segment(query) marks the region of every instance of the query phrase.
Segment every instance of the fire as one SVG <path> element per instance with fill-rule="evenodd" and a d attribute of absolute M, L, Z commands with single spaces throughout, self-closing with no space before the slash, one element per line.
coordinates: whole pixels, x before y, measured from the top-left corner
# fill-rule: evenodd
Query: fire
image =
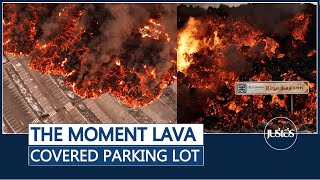
<path fill-rule="evenodd" d="M 312 57 L 312 56 L 316 55 L 317 51 L 315 50 L 311 50 L 307 55 L 308 57 Z"/>
<path fill-rule="evenodd" d="M 271 57 L 275 55 L 275 52 L 276 50 L 279 46 L 279 44 L 274 40 L 268 37 L 263 40 L 266 44 L 264 49 L 268 57 Z M 283 56 L 279 57 L 278 55 L 278 58 L 283 58 Z"/>
<path fill-rule="evenodd" d="M 67 77 L 74 75 L 76 72 L 76 70 L 74 70 L 70 72 L 64 75 Z M 74 86 L 73 84 L 72 87 Z"/>
<path fill-rule="evenodd" d="M 170 37 L 166 32 L 165 35 L 167 42 L 170 42 L 171 38 Z"/>
<path fill-rule="evenodd" d="M 156 78 L 156 75 L 155 70 L 154 68 L 151 72 L 152 77 L 155 78 Z"/>
<path fill-rule="evenodd" d="M 305 35 L 308 31 L 308 26 L 310 22 L 310 19 L 311 15 L 306 13 L 301 13 L 296 15 L 290 20 L 289 24 L 290 22 L 291 28 L 290 26 L 291 32 L 292 34 L 295 39 L 295 40 L 299 40 L 305 42 Z"/>
<path fill-rule="evenodd" d="M 3 8 L 3 43 L 3 50 L 5 54 L 16 55 L 20 56 L 21 55 L 30 55 L 32 50 L 32 46 L 35 42 L 38 34 L 37 28 L 42 15 L 44 15 L 49 12 L 45 9 L 50 5 L 44 4 L 41 7 L 38 3 L 30 4 L 16 4 L 4 3 Z M 25 10 L 23 17 L 15 11 L 23 9 Z M 17 37 L 20 35 L 24 35 L 25 39 Z M 19 24 L 14 24 L 17 23 Z"/>
<path fill-rule="evenodd" d="M 308 43 L 306 37 L 310 35 L 310 29 L 311 18 L 315 18 L 308 12 L 299 13 L 286 19 L 276 27 L 273 33 L 262 28 L 256 24 L 252 24 L 252 19 L 244 16 L 232 16 L 223 10 L 219 11 L 215 9 L 205 15 L 197 17 L 179 16 L 181 27 L 178 32 L 177 38 L 178 42 L 177 55 L 178 83 L 178 121 L 186 123 L 194 122 L 199 123 L 198 118 L 203 120 L 199 121 L 205 124 L 205 128 L 221 131 L 231 131 L 254 130 L 261 123 L 271 119 L 276 116 L 285 116 L 294 120 L 297 125 L 316 121 L 316 91 L 313 87 L 316 81 L 315 74 L 316 67 L 315 59 L 316 49 L 309 44 L 307 49 L 305 43 Z M 235 96 L 234 82 L 245 81 L 297 81 L 306 80 L 310 82 L 310 93 L 306 95 L 293 95 L 294 113 L 291 113 L 290 103 L 291 103 L 290 95 L 273 95 Z M 279 35 L 278 29 L 285 29 L 283 34 Z M 180 12 L 192 11 L 191 7 Z M 236 10 L 236 8 L 230 8 L 229 11 Z"/>
<path fill-rule="evenodd" d="M 231 101 L 231 102 L 228 107 L 228 109 L 236 112 L 237 113 L 241 111 L 242 109 L 239 105 L 238 107 L 234 101 Z"/>
<path fill-rule="evenodd" d="M 168 34 L 163 32 L 165 28 L 159 23 L 157 23 L 155 19 L 149 19 L 148 24 L 149 25 L 145 25 L 143 28 L 139 28 L 139 32 L 143 38 L 146 37 L 152 38 L 156 40 L 159 40 L 161 38 L 165 38 L 169 43 L 170 39 L 170 38 Z"/>
<path fill-rule="evenodd" d="M 7 39 L 3 44 L 4 46 L 10 42 L 11 40 L 12 39 Z"/>
<path fill-rule="evenodd" d="M 177 67 L 178 71 L 182 72 L 189 67 L 192 63 L 192 58 L 190 58 L 191 55 L 198 51 L 199 47 L 200 47 L 201 41 L 199 41 L 196 35 L 197 35 L 198 31 L 197 27 L 200 25 L 200 22 L 195 19 L 191 17 L 188 22 L 186 26 L 178 35 L 178 40 L 177 59 Z"/>
<path fill-rule="evenodd" d="M 130 8 L 130 4 L 120 4 L 121 9 L 106 21 L 106 17 L 101 15 L 102 13 L 93 13 L 87 4 L 65 4 L 61 5 L 51 4 L 41 6 L 37 4 L 5 4 L 4 17 L 3 21 L 4 27 L 4 53 L 19 56 L 30 56 L 29 67 L 33 70 L 39 71 L 45 74 L 64 75 L 66 79 L 66 86 L 69 86 L 75 94 L 83 98 L 98 98 L 104 93 L 108 93 L 115 97 L 126 105 L 135 108 L 147 105 L 159 98 L 163 89 L 173 82 L 176 71 L 176 62 L 172 60 L 174 49 L 170 39 L 170 34 L 167 30 L 161 23 L 158 16 L 147 19 L 143 22 L 145 26 L 138 28 L 143 23 L 137 23 L 130 31 L 124 28 L 121 33 L 126 34 L 126 36 L 122 37 L 122 34 L 115 36 L 119 32 L 109 31 L 109 34 L 105 32 L 101 32 L 102 26 L 117 19 L 117 13 L 124 13 L 125 8 Z M 107 51 L 104 43 L 114 39 L 125 38 L 119 43 L 120 47 Z M 16 12 L 22 5 L 27 12 L 31 12 L 29 17 L 17 17 L 24 13 Z M 13 38 L 16 31 L 21 34 L 17 39 Z M 162 67 L 158 64 L 165 64 L 166 69 L 161 69 Z M 54 25 L 50 24 L 45 23 L 50 21 L 54 21 Z M 97 42 L 101 43 L 96 46 L 90 45 Z M 151 53 L 155 57 L 151 60 L 149 60 Z M 117 6 L 119 5 L 108 4 L 108 6 Z M 56 29 L 51 31 L 52 25 Z M 16 21 L 20 18 L 25 21 Z M 169 55 L 161 57 L 164 53 Z M 138 6 L 145 8 L 143 4 Z M 124 27 L 128 24 L 124 22 Z M 108 28 L 114 24 L 111 23 Z"/>
<path fill-rule="evenodd" d="M 274 94 L 270 95 L 272 96 L 271 106 L 274 106 L 279 105 L 280 107 L 284 107 L 285 109 L 286 105 L 285 99 L 281 100 L 278 96 L 279 95 Z"/>
<path fill-rule="evenodd" d="M 156 26 L 161 26 L 161 24 L 160 23 L 156 23 L 154 19 L 151 18 L 151 20 L 150 18 L 148 22 Z"/>
<path fill-rule="evenodd" d="M 45 49 L 47 46 L 47 44 L 43 44 L 45 45 L 40 46 L 40 49 Z"/>
<path fill-rule="evenodd" d="M 66 57 L 63 62 L 61 64 L 62 67 L 64 67 L 68 60 Z"/>
<path fill-rule="evenodd" d="M 218 31 L 214 31 L 214 44 L 217 45 L 221 43 L 221 41 L 219 37 L 218 36 Z"/>

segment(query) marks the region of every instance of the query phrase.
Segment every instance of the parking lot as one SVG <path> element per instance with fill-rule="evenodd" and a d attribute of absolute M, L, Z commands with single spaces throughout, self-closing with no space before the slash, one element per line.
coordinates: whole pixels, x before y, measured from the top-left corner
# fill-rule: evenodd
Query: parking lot
<path fill-rule="evenodd" d="M 107 93 L 96 99 L 82 99 L 78 97 L 62 84 L 57 83 L 57 78 L 51 75 L 47 75 L 31 70 L 28 66 L 28 57 L 18 57 L 8 56 L 7 61 L 3 65 L 3 127 L 3 133 L 27 133 L 28 129 L 28 124 L 35 123 L 52 123 L 56 124 L 63 123 L 103 123 L 107 124 L 112 123 L 176 123 L 176 85 L 174 84 L 166 88 L 162 96 L 154 102 L 144 108 L 133 109 L 124 105 L 119 101 Z"/>
<path fill-rule="evenodd" d="M 12 81 L 10 79 L 7 74 L 4 70 L 3 75 L 3 94 L 5 94 L 3 97 L 3 120 L 7 125 L 6 130 L 10 133 L 20 133 L 27 132 L 27 128 L 29 123 L 33 122 L 34 120 L 38 119 L 36 114 L 24 99 L 19 92 Z"/>

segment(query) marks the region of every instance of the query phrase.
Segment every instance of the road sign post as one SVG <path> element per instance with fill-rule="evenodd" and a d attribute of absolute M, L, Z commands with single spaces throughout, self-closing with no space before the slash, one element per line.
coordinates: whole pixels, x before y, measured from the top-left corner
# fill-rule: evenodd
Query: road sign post
<path fill-rule="evenodd" d="M 293 94 L 290 94 L 291 100 L 290 99 L 291 103 L 291 114 L 295 113 L 294 112 L 294 108 L 293 105 L 294 107 L 293 102 Z"/>

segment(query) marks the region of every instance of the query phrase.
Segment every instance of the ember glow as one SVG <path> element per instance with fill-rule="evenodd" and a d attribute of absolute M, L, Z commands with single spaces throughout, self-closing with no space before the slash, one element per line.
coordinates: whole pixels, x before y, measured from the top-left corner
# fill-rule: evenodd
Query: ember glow
<path fill-rule="evenodd" d="M 211 8 L 201 11 L 199 9 L 182 5 L 178 7 L 178 40 L 177 57 L 178 81 L 178 122 L 185 123 L 204 123 L 207 131 L 221 132 L 255 132 L 259 130 L 259 126 L 276 116 L 290 117 L 297 124 L 302 132 L 305 128 L 311 131 L 315 131 L 316 123 L 316 13 L 316 6 L 312 5 L 288 4 L 281 5 L 265 4 L 250 4 L 231 8 L 225 6 L 218 8 Z M 274 95 L 236 96 L 234 89 L 235 82 L 244 81 L 294 81 L 297 80 L 309 80 L 310 91 L 309 95 L 294 95 L 294 114 L 290 113 L 290 95 Z M 278 17 L 266 16 L 263 9 L 267 9 L 277 14 L 281 14 L 285 17 Z M 249 13 L 254 9 L 254 15 Z M 296 10 L 289 11 L 290 7 Z"/>
<path fill-rule="evenodd" d="M 142 4 L 46 4 L 4 4 L 4 17 L 3 21 L 4 37 L 3 43 L 4 53 L 16 56 L 30 56 L 29 65 L 31 69 L 47 74 L 61 75 L 66 78 L 66 85 L 73 89 L 74 93 L 84 98 L 97 98 L 107 92 L 129 106 L 135 108 L 149 104 L 158 98 L 161 94 L 163 89 L 173 82 L 176 76 L 176 68 L 175 33 L 172 27 L 163 26 L 163 22 L 168 22 L 175 28 L 176 20 L 176 6 L 156 4 L 148 5 Z"/>
<path fill-rule="evenodd" d="M 46 3 L 41 6 L 38 4 L 20 4 L 22 5 L 14 4 L 10 4 L 4 3 L 3 10 L 3 18 L 2 22 L 3 26 L 3 51 L 5 54 L 16 55 L 20 56 L 21 55 L 30 55 L 33 47 L 36 41 L 37 35 L 37 28 L 38 28 L 41 15 L 48 13 L 46 9 L 48 6 Z M 17 8 L 20 11 L 24 11 L 24 13 L 17 13 Z"/>

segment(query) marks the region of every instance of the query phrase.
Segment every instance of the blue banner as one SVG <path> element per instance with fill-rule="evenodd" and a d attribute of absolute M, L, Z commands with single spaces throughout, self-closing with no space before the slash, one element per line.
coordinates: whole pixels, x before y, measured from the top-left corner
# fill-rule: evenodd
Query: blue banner
<path fill-rule="evenodd" d="M 29 165 L 32 166 L 101 166 L 204 166 L 204 150 L 203 146 L 29 146 Z"/>

